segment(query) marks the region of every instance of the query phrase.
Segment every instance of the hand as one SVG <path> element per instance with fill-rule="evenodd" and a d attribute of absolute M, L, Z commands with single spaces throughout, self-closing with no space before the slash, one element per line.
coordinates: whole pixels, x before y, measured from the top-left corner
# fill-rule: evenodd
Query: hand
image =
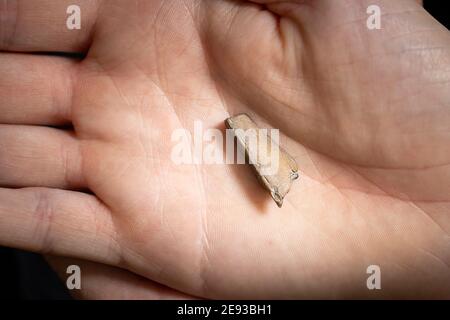
<path fill-rule="evenodd" d="M 375 1 L 204 1 L 80 1 L 83 23 L 80 31 L 65 30 L 65 8 L 74 1 L 39 1 L 40 5 L 26 1 L 9 1 L 3 9 L 0 68 L 0 186 L 0 244 L 60 256 L 69 256 L 119 268 L 190 295 L 208 298 L 450 297 L 450 87 L 449 83 L 450 39 L 448 31 L 429 16 L 415 0 L 376 1 L 383 13 L 381 30 L 368 30 L 366 8 Z M 279 210 L 246 165 L 178 165 L 171 161 L 171 133 L 178 128 L 192 129 L 194 120 L 201 120 L 206 128 L 223 128 L 223 119 L 243 111 L 251 115 L 262 127 L 279 128 L 282 134 L 281 145 L 296 158 L 301 173 Z M 382 273 L 382 290 L 368 291 L 366 284 L 368 265 L 379 265 Z M 84 59 L 29 54 L 33 52 L 85 52 Z"/>

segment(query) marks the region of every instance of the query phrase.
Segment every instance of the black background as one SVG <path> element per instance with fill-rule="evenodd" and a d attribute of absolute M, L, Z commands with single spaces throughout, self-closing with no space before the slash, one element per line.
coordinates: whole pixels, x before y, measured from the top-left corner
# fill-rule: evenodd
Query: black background
<path fill-rule="evenodd" d="M 17 250 L 0 247 L 0 298 L 5 299 L 70 299 L 70 296 L 65 287 L 52 270 L 48 266 L 42 257 L 38 255 Z M 450 9 L 446 6 L 450 1 L 446 0 L 424 0 L 424 6 L 432 15 L 450 30 L 449 17 L 450 19 Z"/>

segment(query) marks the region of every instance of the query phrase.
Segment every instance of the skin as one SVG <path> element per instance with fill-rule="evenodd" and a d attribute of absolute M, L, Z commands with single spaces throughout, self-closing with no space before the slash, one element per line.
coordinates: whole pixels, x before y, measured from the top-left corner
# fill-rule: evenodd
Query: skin
<path fill-rule="evenodd" d="M 189 296 L 207 298 L 450 298 L 450 37 L 448 31 L 434 19 L 414 0 L 193 1 L 86 1 L 78 1 L 82 11 L 82 30 L 65 29 L 66 7 L 74 1 L 2 1 L 0 35 L 0 244 L 46 254 L 64 278 L 67 264 L 81 264 L 84 285 L 78 296 L 86 298 L 176 298 Z M 241 112 L 249 113 L 261 127 L 281 129 L 281 145 L 296 159 L 301 173 L 279 210 L 246 165 L 178 165 L 171 161 L 171 133 L 177 128 L 193 129 L 194 120 L 201 120 L 204 128 L 224 128 L 223 119 Z M 382 30 L 368 30 L 366 8 L 372 3 L 381 6 Z M 379 265 L 382 273 L 382 290 L 367 290 L 368 265 Z M 84 53 L 83 59 L 51 56 L 34 52 Z"/>

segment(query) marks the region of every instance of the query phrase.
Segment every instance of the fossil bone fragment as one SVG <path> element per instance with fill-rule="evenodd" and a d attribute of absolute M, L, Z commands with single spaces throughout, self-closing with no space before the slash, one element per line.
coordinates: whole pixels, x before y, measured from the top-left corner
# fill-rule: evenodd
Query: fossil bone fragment
<path fill-rule="evenodd" d="M 254 168 L 259 179 L 265 187 L 269 190 L 272 198 L 281 209 L 284 198 L 290 190 L 292 182 L 299 177 L 297 165 L 295 161 L 289 154 L 284 151 L 274 139 L 272 130 L 272 138 L 268 134 L 268 130 L 259 128 L 253 120 L 246 114 L 239 114 L 225 120 L 226 127 L 232 130 L 237 139 L 239 145 L 244 151 L 249 162 Z"/>

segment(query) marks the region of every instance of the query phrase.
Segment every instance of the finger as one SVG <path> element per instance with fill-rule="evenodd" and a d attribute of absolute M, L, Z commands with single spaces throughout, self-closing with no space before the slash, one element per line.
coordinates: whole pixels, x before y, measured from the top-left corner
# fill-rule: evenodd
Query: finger
<path fill-rule="evenodd" d="M 94 196 L 78 192 L 44 188 L 6 189 L 0 187 L 0 245 L 36 252 L 57 255 L 76 257 L 87 260 L 91 260 L 107 264 L 118 265 L 121 259 L 121 252 L 109 210 Z"/>
<path fill-rule="evenodd" d="M 194 297 L 188 296 L 172 289 L 154 282 L 130 272 L 122 269 L 105 265 L 72 258 L 68 258 L 52 256 L 46 256 L 46 259 L 62 280 L 66 281 L 68 275 L 66 272 L 68 266 L 75 265 L 79 267 L 81 272 L 81 289 L 71 291 L 74 297 L 82 299 L 109 300 L 150 300 L 183 299 L 194 299 Z"/>
<path fill-rule="evenodd" d="M 27 0 L 8 0 L 0 2 L 0 51 L 11 51 L 28 52 L 32 51 L 51 52 L 86 52 L 89 46 L 96 18 L 100 0 L 79 0 L 75 2 L 71 0 L 35 0 L 31 1 Z M 69 29 L 67 25 L 67 20 L 73 18 L 74 10 L 67 13 L 69 6 L 76 4 L 80 9 L 80 29 Z"/>
<path fill-rule="evenodd" d="M 83 178 L 80 149 L 78 141 L 71 132 L 47 127 L 6 125 L 0 125 L 0 186 L 5 187 L 32 187 L 36 186 L 61 188 L 66 189 L 80 189 L 86 186 Z"/>
<path fill-rule="evenodd" d="M 73 82 L 77 62 L 71 59 L 58 57 L 50 57 L 38 55 L 12 54 L 2 53 L 0 57 L 0 97 L 0 123 L 7 124 L 63 125 L 70 122 L 70 112 Z"/>

